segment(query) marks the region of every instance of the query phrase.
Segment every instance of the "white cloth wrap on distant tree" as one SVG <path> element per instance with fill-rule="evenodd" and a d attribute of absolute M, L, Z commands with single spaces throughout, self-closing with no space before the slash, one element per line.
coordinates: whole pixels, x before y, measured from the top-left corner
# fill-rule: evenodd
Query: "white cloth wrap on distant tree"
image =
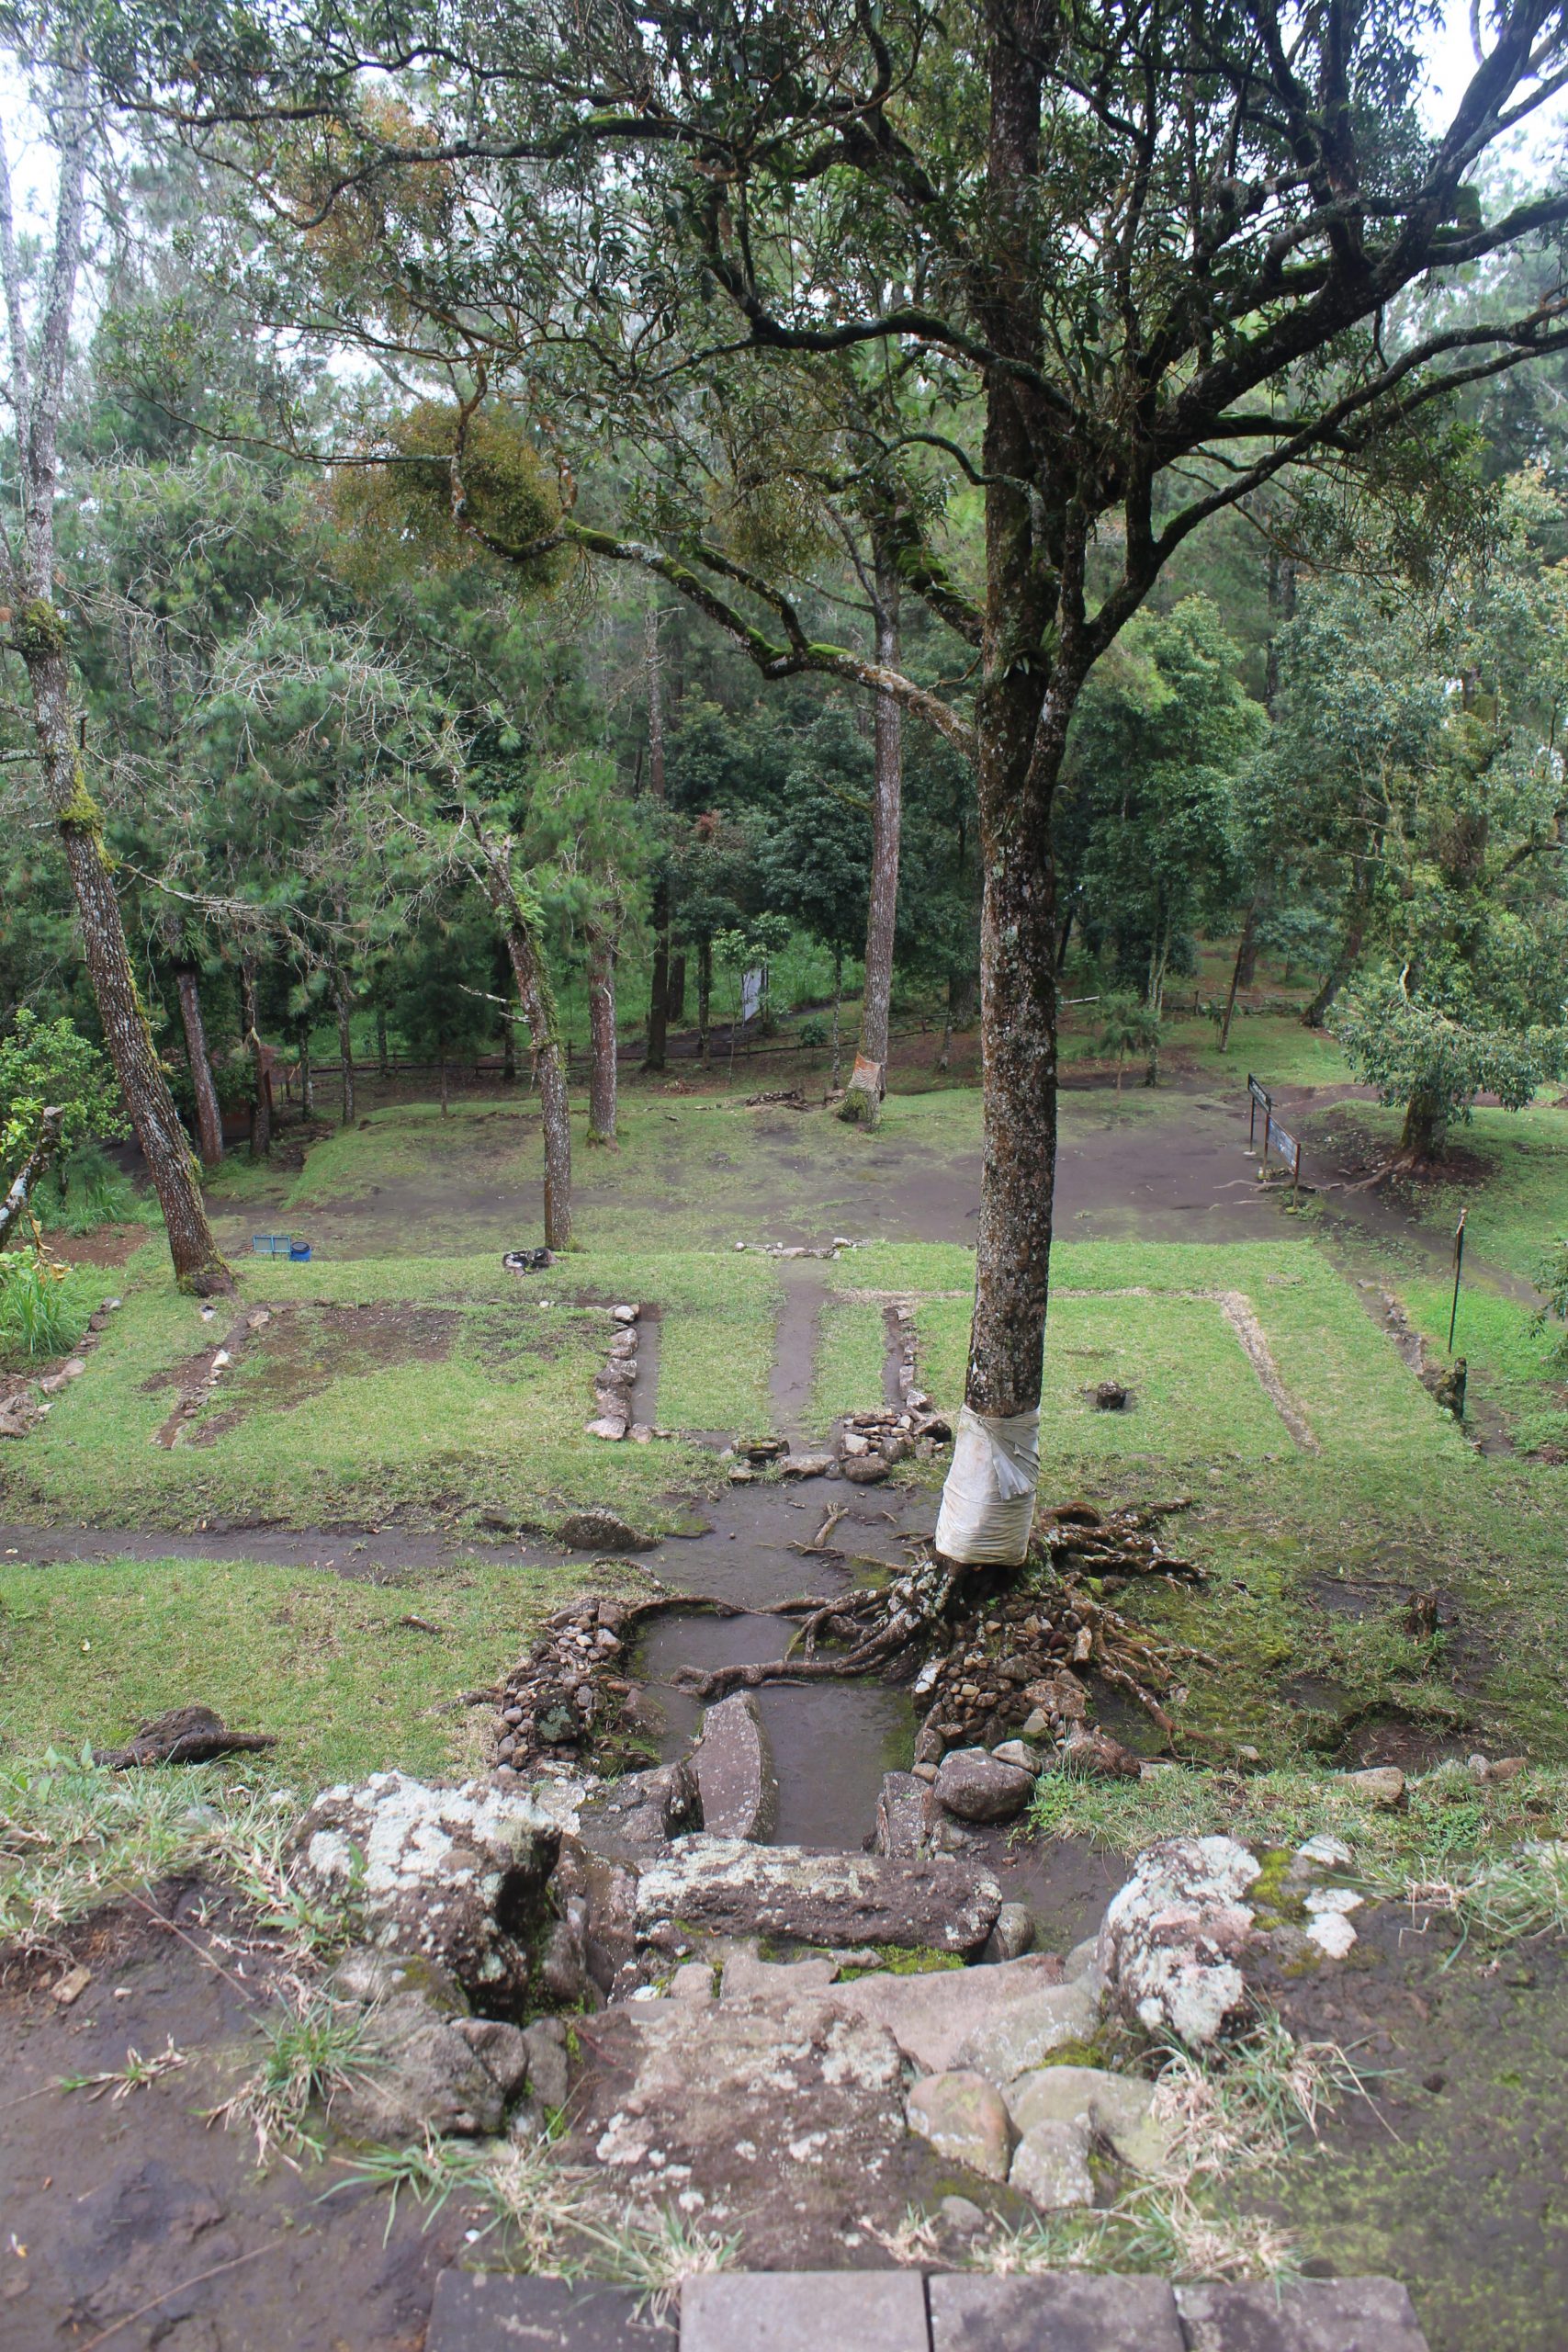
<path fill-rule="evenodd" d="M 945 1557 L 965 1565 L 1019 1565 L 1025 1558 L 1032 1527 L 1039 1470 L 1039 1408 L 1010 1417 L 979 1415 L 964 1406 L 959 1417 L 934 1539 L 936 1550 Z"/>

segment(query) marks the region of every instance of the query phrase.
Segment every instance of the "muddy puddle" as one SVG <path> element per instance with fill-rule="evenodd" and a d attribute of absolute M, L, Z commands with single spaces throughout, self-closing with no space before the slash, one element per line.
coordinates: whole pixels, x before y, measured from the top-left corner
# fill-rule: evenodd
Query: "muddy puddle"
<path fill-rule="evenodd" d="M 661 1758 L 683 1754 L 699 1728 L 705 1705 L 677 1680 L 681 1669 L 766 1662 L 784 1656 L 794 1629 L 792 1621 L 763 1612 L 799 1595 L 833 1596 L 907 1565 L 912 1542 L 928 1534 L 934 1521 L 935 1496 L 824 1477 L 799 1483 L 731 1487 L 712 1509 L 709 1533 L 652 1556 L 647 1564 L 670 1585 L 735 1605 L 748 1613 L 727 1617 L 676 1611 L 653 1621 L 634 1662 L 650 1702 Z M 774 1840 L 844 1851 L 863 1849 L 871 1835 L 883 1775 L 909 1767 L 919 1719 L 908 1690 L 870 1679 L 772 1684 L 756 1692 L 780 1787 Z M 783 1294 L 770 1395 L 772 1424 L 798 1452 L 806 1448 L 820 1317 L 828 1283 L 818 1261 L 795 1261 L 782 1268 Z M 892 1316 L 887 1323 L 891 1394 L 896 1396 L 900 1334 Z M 639 1340 L 638 1411 L 651 1407 Z"/>

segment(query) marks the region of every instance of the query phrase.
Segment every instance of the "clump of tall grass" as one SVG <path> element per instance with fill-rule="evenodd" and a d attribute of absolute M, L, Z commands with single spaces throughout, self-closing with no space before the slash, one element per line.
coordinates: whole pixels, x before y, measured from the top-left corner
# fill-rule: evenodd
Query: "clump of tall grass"
<path fill-rule="evenodd" d="M 0 1360 L 14 1363 L 69 1354 L 84 1335 L 94 1303 L 94 1286 L 73 1270 L 57 1265 L 35 1247 L 12 1250 L 0 1257 Z"/>

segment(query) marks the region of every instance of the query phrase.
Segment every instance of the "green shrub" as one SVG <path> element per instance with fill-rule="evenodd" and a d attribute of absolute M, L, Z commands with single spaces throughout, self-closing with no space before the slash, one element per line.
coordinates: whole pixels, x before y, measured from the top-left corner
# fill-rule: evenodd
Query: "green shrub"
<path fill-rule="evenodd" d="M 798 1034 L 798 1042 L 801 1047 L 813 1049 L 824 1047 L 829 1043 L 829 1033 L 827 1025 L 821 1019 L 813 1017 L 803 1023 Z"/>
<path fill-rule="evenodd" d="M 89 1233 L 107 1224 L 129 1222 L 138 1216 L 141 1204 L 135 1188 L 96 1146 L 89 1145 L 72 1154 L 44 1179 L 33 1195 L 33 1206 L 41 1227 L 74 1237 Z"/>

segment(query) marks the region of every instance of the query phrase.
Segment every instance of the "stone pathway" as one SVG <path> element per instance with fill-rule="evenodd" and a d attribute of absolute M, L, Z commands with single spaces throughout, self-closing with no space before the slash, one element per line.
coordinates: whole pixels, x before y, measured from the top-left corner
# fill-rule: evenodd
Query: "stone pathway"
<path fill-rule="evenodd" d="M 627 2289 L 450 2269 L 438 2279 L 424 2352 L 1427 2352 L 1405 2288 L 1388 2278 L 1176 2287 L 1155 2278 L 1060 2274 L 1021 2278 L 886 2271 L 722 2273 L 688 2281 L 676 2313 L 658 2318 Z"/>

